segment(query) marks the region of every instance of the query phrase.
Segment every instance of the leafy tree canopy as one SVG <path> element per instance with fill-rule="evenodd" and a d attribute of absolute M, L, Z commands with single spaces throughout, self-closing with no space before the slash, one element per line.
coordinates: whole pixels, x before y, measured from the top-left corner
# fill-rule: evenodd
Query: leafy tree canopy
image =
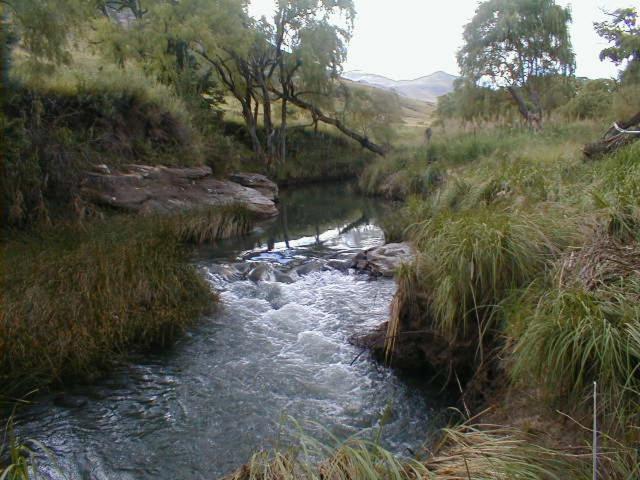
<path fill-rule="evenodd" d="M 474 17 L 464 30 L 464 45 L 458 54 L 458 62 L 465 78 L 477 84 L 495 87 L 507 87 L 518 104 L 521 114 L 529 121 L 535 118 L 538 123 L 542 106 L 540 99 L 541 84 L 552 77 L 573 75 L 575 67 L 575 57 L 570 39 L 568 26 L 571 21 L 570 10 L 557 5 L 554 0 L 487 0 L 479 5 Z M 527 89 L 537 112 L 533 115 L 527 102 L 517 89 Z"/>
<path fill-rule="evenodd" d="M 479 6 L 473 19 L 464 29 L 464 46 L 458 54 L 458 62 L 465 76 L 476 81 L 487 80 L 495 85 L 524 86 L 531 78 L 557 74 L 568 74 L 574 71 L 575 57 L 569 36 L 568 24 L 572 21 L 569 9 L 556 5 L 554 0 L 488 0 Z"/>
<path fill-rule="evenodd" d="M 623 75 L 623 80 L 640 80 L 640 23 L 638 23 L 638 12 L 636 8 L 626 8 L 607 13 L 610 19 L 606 21 L 594 23 L 596 31 L 600 36 L 608 41 L 611 45 L 600 52 L 600 59 L 613 61 L 618 66 L 628 61 L 628 65 Z"/>

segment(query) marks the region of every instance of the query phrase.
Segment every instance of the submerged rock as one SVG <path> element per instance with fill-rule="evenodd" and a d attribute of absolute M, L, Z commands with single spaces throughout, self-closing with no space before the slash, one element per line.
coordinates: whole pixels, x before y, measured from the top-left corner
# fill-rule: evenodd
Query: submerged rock
<path fill-rule="evenodd" d="M 324 270 L 324 264 L 319 261 L 311 261 L 306 263 L 295 269 L 295 272 L 300 276 L 308 275 L 308 274 Z"/>
<path fill-rule="evenodd" d="M 379 276 L 392 277 L 400 266 L 404 263 L 409 263 L 413 261 L 415 257 L 415 252 L 412 246 L 408 243 L 392 243 L 380 247 L 376 247 L 357 254 L 352 260 L 351 267 L 361 272 L 368 273 L 373 276 Z"/>
<path fill-rule="evenodd" d="M 231 266 L 227 265 L 213 264 L 208 266 L 208 270 L 211 275 L 216 275 L 220 277 L 229 282 L 234 281 L 240 280 L 243 278 L 243 274 Z"/>
<path fill-rule="evenodd" d="M 122 210 L 144 214 L 179 212 L 209 206 L 218 206 L 232 204 L 242 205 L 261 219 L 271 218 L 279 214 L 273 198 L 265 195 L 260 191 L 228 180 L 214 179 L 210 167 L 173 168 L 161 166 L 129 165 L 122 171 L 107 173 L 107 169 L 100 172 L 88 172 L 81 183 L 81 193 L 83 198 L 89 202 Z"/>
<path fill-rule="evenodd" d="M 332 259 L 327 262 L 327 266 L 331 269 L 340 271 L 344 272 L 351 268 L 352 262 L 349 260 L 344 260 Z"/>
<path fill-rule="evenodd" d="M 274 272 L 274 278 L 276 282 L 281 283 L 290 284 L 295 283 L 295 280 L 290 276 L 284 273 L 277 270 L 275 271 Z"/>
<path fill-rule="evenodd" d="M 272 281 L 274 278 L 274 271 L 270 264 L 263 263 L 259 264 L 252 269 L 247 276 L 248 279 L 254 282 L 265 281 Z"/>
<path fill-rule="evenodd" d="M 59 393 L 54 399 L 54 404 L 60 407 L 74 409 L 81 408 L 88 404 L 88 400 L 86 397 L 80 396 L 70 395 L 72 394 Z"/>
<path fill-rule="evenodd" d="M 229 180 L 243 186 L 255 189 L 271 200 L 276 201 L 279 193 L 277 185 L 264 175 L 253 173 L 246 173 L 235 173 L 228 176 Z"/>

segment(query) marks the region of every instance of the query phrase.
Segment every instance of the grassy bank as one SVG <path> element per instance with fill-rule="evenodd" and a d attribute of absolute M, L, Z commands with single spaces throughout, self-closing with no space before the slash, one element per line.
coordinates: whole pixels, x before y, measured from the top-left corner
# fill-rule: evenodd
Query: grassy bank
<path fill-rule="evenodd" d="M 243 234 L 252 228 L 253 218 L 242 208 L 232 206 L 168 217 L 132 218 L 118 217 L 86 224 L 45 228 L 11 235 L 2 245 L 3 264 L 2 273 L 3 304 L 0 314 L 0 394 L 8 396 L 53 383 L 75 382 L 90 379 L 121 359 L 130 350 L 166 345 L 191 324 L 210 306 L 215 298 L 207 284 L 189 263 L 184 243 L 201 243 Z"/>
<path fill-rule="evenodd" d="M 444 352 L 452 381 L 460 380 L 470 394 L 491 399 L 494 386 L 508 379 L 513 390 L 534 389 L 537 394 L 505 420 L 515 422 L 538 402 L 559 408 L 563 413 L 586 422 L 595 415 L 606 450 L 629 452 L 638 446 L 640 418 L 639 332 L 640 232 L 639 227 L 640 147 L 638 143 L 596 163 L 584 163 L 580 147 L 594 137 L 592 124 L 550 126 L 538 136 L 523 131 L 507 136 L 501 129 L 474 136 L 446 138 L 407 157 L 402 154 L 372 168 L 363 179 L 363 188 L 378 194 L 389 178 L 401 174 L 417 180 L 412 184 L 402 183 L 407 205 L 389 224 L 390 235 L 412 241 L 420 252 L 415 263 L 403 271 L 387 335 L 387 352 L 393 365 L 393 356 L 410 354 L 416 343 L 402 340 L 405 332 L 428 331 L 442 337 L 450 350 Z M 603 478 L 631 478 L 638 473 L 637 455 L 619 457 L 620 464 L 602 472 Z M 456 347 L 467 344 L 476 351 L 471 357 L 456 357 Z M 442 364 L 442 350 L 439 358 L 429 358 L 429 349 L 424 345 L 422 361 Z M 586 447 L 590 432 L 584 431 L 573 439 Z M 597 382 L 598 410 L 592 410 L 593 382 Z M 560 421 L 557 415 L 547 412 L 547 426 Z M 568 453 L 569 445 L 560 445 Z"/>
<path fill-rule="evenodd" d="M 540 133 L 499 128 L 476 134 L 440 134 L 431 145 L 399 151 L 370 165 L 361 179 L 362 190 L 404 200 L 404 207 L 387 220 L 389 238 L 412 241 L 418 252 L 415 262 L 401 270 L 380 359 L 392 364 L 413 362 L 412 370 L 433 374 L 463 390 L 461 425 L 442 430 L 441 441 L 409 457 L 395 455 L 359 437 L 327 445 L 305 439 L 288 452 L 260 453 L 229 479 L 337 478 L 452 479 L 528 478 L 533 479 L 591 478 L 593 466 L 592 422 L 597 422 L 597 478 L 628 480 L 640 476 L 640 342 L 640 142 L 596 162 L 584 162 L 581 147 L 598 136 L 598 126 L 590 121 L 571 124 L 550 124 Z M 593 409 L 594 381 L 597 409 Z"/>

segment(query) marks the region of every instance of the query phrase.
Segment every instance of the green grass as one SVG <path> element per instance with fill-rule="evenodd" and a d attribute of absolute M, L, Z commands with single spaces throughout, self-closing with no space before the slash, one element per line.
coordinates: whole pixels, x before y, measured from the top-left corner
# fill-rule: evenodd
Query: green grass
<path fill-rule="evenodd" d="M 542 446 L 542 438 L 512 428 L 490 425 L 465 423 L 444 429 L 440 441 L 433 450 L 425 450 L 413 458 L 398 456 L 381 447 L 377 441 L 368 441 L 356 436 L 341 442 L 334 438 L 328 442 L 322 442 L 303 434 L 292 448 L 285 451 L 261 452 L 254 455 L 246 464 L 224 480 L 377 480 L 381 479 L 398 480 L 490 480 L 503 479 L 560 480 L 566 478 L 590 478 L 590 455 L 587 449 L 577 449 L 570 453 Z M 616 466 L 623 474 L 625 470 L 620 464 L 613 464 L 626 451 L 616 450 L 614 455 L 603 456 L 601 462 L 609 467 Z"/>
<path fill-rule="evenodd" d="M 242 236 L 247 234 L 253 229 L 255 222 L 255 215 L 243 206 L 234 204 L 211 208 L 197 209 L 172 216 L 158 221 L 165 222 L 181 242 L 200 244 L 208 243 L 218 240 Z"/>
<path fill-rule="evenodd" d="M 551 210 L 543 213 L 503 210 L 487 207 L 457 212 L 443 212 L 413 227 L 412 237 L 420 253 L 414 268 L 419 287 L 427 301 L 429 311 L 427 315 L 438 330 L 452 340 L 468 338 L 470 334 L 480 339 L 492 326 L 489 322 L 496 319 L 495 312 L 497 305 L 511 290 L 525 286 L 548 267 L 553 259 L 573 240 L 573 232 L 570 228 L 571 222 L 561 215 Z"/>
<path fill-rule="evenodd" d="M 534 285 L 510 307 L 517 315 L 512 323 L 511 335 L 518 339 L 512 354 L 514 363 L 512 374 L 517 381 L 527 381 L 533 377 L 553 391 L 578 403 L 591 395 L 593 382 L 597 382 L 600 399 L 600 415 L 618 430 L 631 428 L 640 421 L 640 280 L 638 273 L 640 262 L 640 249 L 636 243 L 630 245 L 621 243 L 605 232 L 583 247 L 566 255 L 557 265 L 554 273 Z"/>
<path fill-rule="evenodd" d="M 14 435 L 13 428 L 13 419 L 10 418 L 3 429 L 0 436 L 0 480 L 26 480 L 39 478 L 38 465 L 35 449 L 49 456 L 49 452 L 43 445 L 38 442 L 22 442 Z"/>
<path fill-rule="evenodd" d="M 191 227 L 185 231 L 183 220 L 167 219 L 116 218 L 111 220 L 78 227 L 62 227 L 17 235 L 2 245 L 3 264 L 2 277 L 3 304 L 0 314 L 0 380 L 4 394 L 18 393 L 53 382 L 76 381 L 91 378 L 133 349 L 168 344 L 211 305 L 213 295 L 209 287 L 187 260 L 181 240 L 194 237 L 200 240 L 210 234 L 208 228 L 204 234 Z"/>
<path fill-rule="evenodd" d="M 636 447 L 640 438 L 640 309 L 640 142 L 595 163 L 583 161 L 581 146 L 598 137 L 600 126 L 589 122 L 551 123 L 539 134 L 516 130 L 488 129 L 477 136 L 456 134 L 435 139 L 433 146 L 399 152 L 368 167 L 359 185 L 366 191 L 406 200 L 404 206 L 382 223 L 390 239 L 412 241 L 419 253 L 415 262 L 399 273 L 398 288 L 389 323 L 387 352 L 392 355 L 403 345 L 392 341 L 404 332 L 437 331 L 452 345 L 469 345 L 477 351 L 466 378 L 485 378 L 506 373 L 514 388 L 537 389 L 541 402 L 562 406 L 562 411 L 580 418 L 590 418 L 593 381 L 597 382 L 600 401 L 597 415 L 603 442 L 611 454 L 602 459 L 603 478 L 633 478 L 638 472 Z M 551 475 L 541 471 L 528 473 L 524 463 L 513 460 L 513 478 L 562 478 L 562 469 Z M 471 478 L 497 478 L 478 474 L 471 471 Z M 462 470 L 456 478 L 467 478 Z"/>

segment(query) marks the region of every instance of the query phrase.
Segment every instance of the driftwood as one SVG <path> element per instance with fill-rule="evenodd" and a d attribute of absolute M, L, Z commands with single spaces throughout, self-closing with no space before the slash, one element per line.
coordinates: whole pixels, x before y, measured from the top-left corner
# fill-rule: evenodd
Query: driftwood
<path fill-rule="evenodd" d="M 632 143 L 640 138 L 640 112 L 628 120 L 623 122 L 619 122 L 609 129 L 599 141 L 592 143 L 586 145 L 583 150 L 585 156 L 590 159 L 595 159 L 603 155 L 609 154 L 614 152 L 620 148 Z"/>

